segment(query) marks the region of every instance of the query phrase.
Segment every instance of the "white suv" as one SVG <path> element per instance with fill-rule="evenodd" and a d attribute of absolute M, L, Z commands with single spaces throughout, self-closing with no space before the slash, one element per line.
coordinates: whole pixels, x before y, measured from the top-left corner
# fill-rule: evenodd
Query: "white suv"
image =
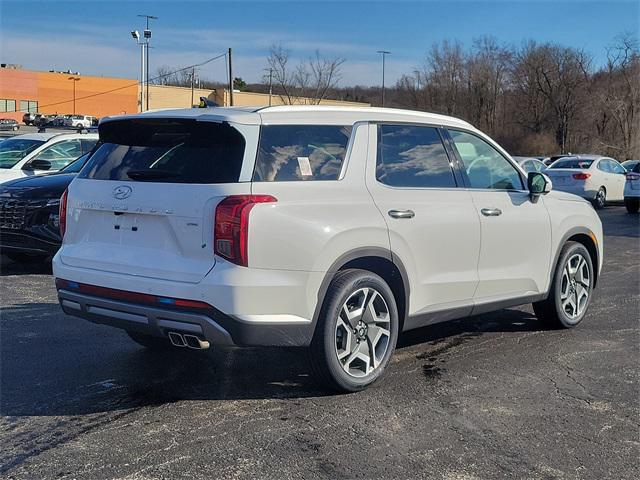
<path fill-rule="evenodd" d="M 464 121 L 437 115 L 393 109 L 284 106 L 258 109 L 223 108 L 164 111 L 106 119 L 100 124 L 101 145 L 62 197 L 60 219 L 65 241 L 52 262 L 59 299 L 65 313 L 127 330 L 132 339 L 150 348 L 183 347 L 200 349 L 220 345 L 307 346 L 315 373 L 327 386 L 352 392 L 366 387 L 381 375 L 396 345 L 399 332 L 441 321 L 533 302 L 539 319 L 560 327 L 574 327 L 584 318 L 602 265 L 602 225 L 591 204 L 574 195 L 551 191 L 550 180 L 540 173 L 525 174 L 499 145 Z"/>

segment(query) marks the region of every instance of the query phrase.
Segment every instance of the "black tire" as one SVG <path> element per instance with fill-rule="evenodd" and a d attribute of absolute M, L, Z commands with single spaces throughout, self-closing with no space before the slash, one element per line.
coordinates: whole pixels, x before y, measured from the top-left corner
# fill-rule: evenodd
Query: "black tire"
<path fill-rule="evenodd" d="M 354 269 L 337 272 L 330 285 L 324 299 L 312 341 L 308 350 L 310 363 L 316 380 L 322 385 L 332 390 L 343 392 L 356 392 L 364 389 L 381 377 L 395 348 L 399 329 L 399 318 L 395 299 L 391 290 L 385 281 L 377 275 L 369 271 Z M 380 358 L 376 358 L 377 365 L 368 373 L 358 376 L 353 376 L 347 372 L 342 361 L 338 359 L 338 319 L 341 315 L 343 305 L 365 288 L 376 291 L 385 302 L 380 302 L 380 298 L 373 296 L 377 299 L 371 302 L 386 308 L 388 322 L 384 320 L 388 333 L 381 342 L 376 342 L 372 352 L 370 337 L 364 336 L 361 344 L 377 357 L 375 351 L 381 343 L 386 350 L 380 352 Z M 350 331 L 345 338 L 352 338 L 360 344 L 359 335 L 363 334 L 362 328 L 352 334 Z M 367 323 L 372 317 L 360 318 L 367 327 L 364 333 L 372 332 L 371 323 Z M 366 293 L 362 304 L 367 302 Z M 370 368 L 361 364 L 366 371 Z M 380 327 L 374 323 L 373 327 Z"/>
<path fill-rule="evenodd" d="M 547 299 L 539 302 L 533 303 L 533 309 L 538 319 L 543 323 L 552 328 L 571 328 L 576 326 L 584 319 L 592 298 L 593 292 L 594 273 L 593 262 L 589 253 L 585 246 L 577 242 L 569 241 L 563 247 L 555 268 L 554 274 Z M 563 288 L 567 283 L 563 280 L 565 267 L 570 259 L 574 257 L 579 254 L 585 260 L 588 270 L 589 280 L 589 284 L 586 290 L 588 294 L 582 309 L 577 311 L 577 315 L 572 317 L 563 306 L 561 297 Z M 580 304 L 580 299 L 577 299 L 576 304 Z"/>
<path fill-rule="evenodd" d="M 595 198 L 592 202 L 593 205 L 596 210 L 600 210 L 606 207 L 606 191 L 604 187 L 600 187 L 600 188 L 597 193 Z"/>
<path fill-rule="evenodd" d="M 633 198 L 627 197 L 624 199 L 624 203 L 628 213 L 633 214 L 637 214 L 640 209 L 640 199 L 638 198 Z"/>
<path fill-rule="evenodd" d="M 128 336 L 134 341 L 140 345 L 151 350 L 164 350 L 173 348 L 168 338 L 165 338 L 148 335 L 137 332 L 131 331 L 127 331 Z"/>
<path fill-rule="evenodd" d="M 31 263 L 29 264 L 44 262 L 49 256 L 45 254 L 32 253 L 20 252 L 7 252 L 6 256 L 16 263 Z"/>

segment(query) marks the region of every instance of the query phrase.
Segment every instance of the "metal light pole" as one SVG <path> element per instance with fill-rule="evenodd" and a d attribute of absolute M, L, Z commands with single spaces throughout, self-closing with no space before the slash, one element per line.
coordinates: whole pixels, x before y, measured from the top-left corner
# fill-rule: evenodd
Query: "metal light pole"
<path fill-rule="evenodd" d="M 76 113 L 76 82 L 81 80 L 81 78 L 79 77 L 72 76 L 67 79 L 72 81 L 73 89 L 73 115 L 77 114 Z"/>
<path fill-rule="evenodd" d="M 143 14 L 138 16 L 146 19 L 146 27 L 143 32 L 144 40 L 141 42 L 143 51 L 146 57 L 143 61 L 144 79 L 143 83 L 145 87 L 146 93 L 146 110 L 150 109 L 149 108 L 149 64 L 150 66 L 149 58 L 150 40 L 152 36 L 152 32 L 149 28 L 149 20 L 155 20 L 159 17 Z M 139 39 L 139 33 L 138 36 Z"/>
<path fill-rule="evenodd" d="M 140 59 L 140 81 L 139 85 L 140 91 L 140 112 L 144 112 L 144 91 L 145 69 L 145 42 L 140 40 L 140 36 L 139 31 L 135 30 L 130 32 L 132 36 L 137 42 L 140 47 L 141 56 Z"/>
<path fill-rule="evenodd" d="M 381 50 L 380 50 L 376 52 L 382 55 L 382 107 L 384 107 L 385 103 L 385 63 L 386 55 L 392 54 L 390 53 L 392 52 Z"/>

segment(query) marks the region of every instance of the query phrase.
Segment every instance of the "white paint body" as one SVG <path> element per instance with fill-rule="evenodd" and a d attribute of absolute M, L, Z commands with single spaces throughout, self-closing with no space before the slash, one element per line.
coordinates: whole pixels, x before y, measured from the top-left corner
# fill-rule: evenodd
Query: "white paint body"
<path fill-rule="evenodd" d="M 554 191 L 533 201 L 527 191 L 428 188 L 420 189 L 391 188 L 375 180 L 377 122 L 399 122 L 465 129 L 483 138 L 510 159 L 507 153 L 479 131 L 459 119 L 417 112 L 371 108 L 361 109 L 330 107 L 272 107 L 255 111 L 224 108 L 150 112 L 144 117 L 199 117 L 200 121 L 226 121 L 244 133 L 246 148 L 240 183 L 205 185 L 110 181 L 75 178 L 68 190 L 67 229 L 62 247 L 53 260 L 54 276 L 68 280 L 121 290 L 204 301 L 229 316 L 246 323 L 311 324 L 320 299 L 321 285 L 338 259 L 352 251 L 378 249 L 405 267 L 409 291 L 408 317 L 453 309 L 472 312 L 474 307 L 548 292 L 554 259 L 567 232 L 574 228 L 587 229 L 598 242 L 598 272 L 602 263 L 602 230 L 600 221 L 590 204 L 572 195 Z M 354 125 L 339 181 L 251 182 L 260 124 L 315 124 Z M 213 223 L 216 204 L 228 194 L 272 194 L 278 202 L 254 205 L 250 215 L 248 268 L 235 265 L 213 254 Z M 143 211 L 127 220 L 142 226 L 143 236 L 125 227 L 115 232 L 112 224 L 113 210 Z M 128 185 L 135 192 L 125 201 L 113 200 L 112 191 L 120 185 Z M 386 213 L 392 209 L 412 209 L 414 219 L 392 219 Z M 484 217 L 479 210 L 490 207 L 504 211 L 500 217 Z"/>

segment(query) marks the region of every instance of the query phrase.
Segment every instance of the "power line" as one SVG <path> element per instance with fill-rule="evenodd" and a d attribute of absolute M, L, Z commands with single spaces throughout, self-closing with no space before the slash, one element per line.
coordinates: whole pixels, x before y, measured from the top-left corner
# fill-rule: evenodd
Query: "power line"
<path fill-rule="evenodd" d="M 154 81 L 164 77 L 205 65 L 220 58 L 224 57 L 226 58 L 227 53 L 225 52 L 210 58 L 200 63 L 191 65 L 174 71 L 165 73 L 148 80 L 150 81 Z M 76 101 L 90 98 L 115 92 L 116 91 L 127 89 L 139 85 L 143 88 L 142 81 L 105 91 L 76 98 Z M 68 103 L 72 100 L 65 100 L 67 101 L 62 101 L 38 106 L 38 109 Z M 16 110 L 17 113 L 25 112 L 29 112 L 29 108 Z"/>

